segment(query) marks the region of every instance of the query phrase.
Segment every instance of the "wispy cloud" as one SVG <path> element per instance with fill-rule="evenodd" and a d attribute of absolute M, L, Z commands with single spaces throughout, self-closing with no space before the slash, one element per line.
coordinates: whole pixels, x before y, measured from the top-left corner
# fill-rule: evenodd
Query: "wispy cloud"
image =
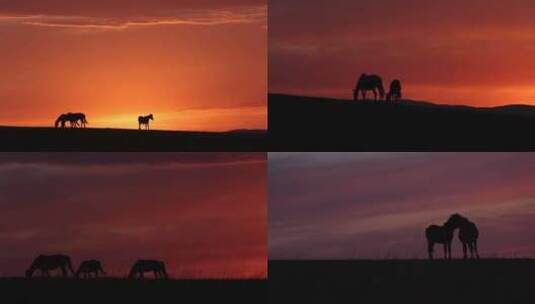
<path fill-rule="evenodd" d="M 58 28 L 83 29 L 106 30 L 122 30 L 130 28 L 141 27 L 173 25 L 208 26 L 231 24 L 252 24 L 257 23 L 263 25 L 267 22 L 267 6 L 260 6 L 254 7 L 219 10 L 185 10 L 179 11 L 162 16 L 140 16 L 118 17 L 72 16 L 62 15 L 0 15 L 0 24 L 5 23 L 29 25 L 34 26 Z"/>

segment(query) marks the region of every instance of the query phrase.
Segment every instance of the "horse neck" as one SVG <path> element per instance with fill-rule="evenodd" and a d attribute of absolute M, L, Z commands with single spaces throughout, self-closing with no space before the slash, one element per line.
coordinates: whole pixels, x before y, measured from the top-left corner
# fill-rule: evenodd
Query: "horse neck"
<path fill-rule="evenodd" d="M 382 83 L 383 82 L 379 82 L 377 85 L 377 87 L 379 91 L 379 93 L 383 96 L 385 95 L 385 91 L 383 86 Z"/>
<path fill-rule="evenodd" d="M 459 229 L 458 225 L 448 224 L 447 222 L 442 226 L 446 231 L 450 232 L 454 232 L 458 227 Z"/>

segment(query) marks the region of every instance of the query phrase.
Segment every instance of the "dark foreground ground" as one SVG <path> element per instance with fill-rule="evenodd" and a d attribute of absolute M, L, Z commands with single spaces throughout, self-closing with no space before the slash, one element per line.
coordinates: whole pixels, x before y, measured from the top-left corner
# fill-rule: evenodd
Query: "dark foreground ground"
<path fill-rule="evenodd" d="M 438 303 L 462 304 L 467 303 L 532 303 L 535 296 L 535 260 L 509 259 L 484 259 L 475 262 L 458 260 L 447 262 L 442 261 L 410 260 L 358 261 L 269 261 L 268 303 L 305 303 L 309 304 L 320 303 L 429 303 L 433 304 Z"/>
<path fill-rule="evenodd" d="M 238 303 L 266 303 L 266 280 L 260 280 L 161 280 L 157 281 L 151 280 L 94 279 L 90 280 L 60 279 L 35 279 L 29 280 L 21 279 L 0 279 L 0 302 L 8 304 L 39 303 L 43 304 L 52 303 L 56 304 L 69 303 L 123 303 L 127 304 L 138 303 L 227 303 L 231 304 Z"/>
<path fill-rule="evenodd" d="M 515 105 L 491 108 L 478 108 L 463 106 L 438 105 L 426 102 L 406 101 L 395 102 L 338 100 L 334 99 L 306 97 L 276 94 L 270 94 L 268 98 L 268 123 L 271 151 L 527 151 L 535 151 L 535 106 Z"/>
<path fill-rule="evenodd" d="M 60 129 L 41 127 L 0 127 L 0 151 L 7 151 L 193 151 L 219 151 L 223 152 L 238 151 L 248 151 L 259 152 L 266 151 L 267 143 L 267 132 L 261 131 L 203 132 L 169 131 L 145 131 L 121 129 L 72 129 L 68 128 Z"/>

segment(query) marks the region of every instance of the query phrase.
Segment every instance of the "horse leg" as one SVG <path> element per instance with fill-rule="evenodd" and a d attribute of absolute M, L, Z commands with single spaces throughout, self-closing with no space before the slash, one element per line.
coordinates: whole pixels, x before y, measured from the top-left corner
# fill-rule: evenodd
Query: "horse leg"
<path fill-rule="evenodd" d="M 377 93 L 376 89 L 373 89 L 372 91 L 374 95 L 374 101 L 377 101 Z"/>
<path fill-rule="evenodd" d="M 428 256 L 430 260 L 433 260 L 433 251 L 434 243 L 430 241 L 428 241 Z"/>
<path fill-rule="evenodd" d="M 362 98 L 362 100 L 365 101 L 366 100 L 367 90 L 363 89 L 361 92 L 363 100 Z"/>
<path fill-rule="evenodd" d="M 469 242 L 470 256 L 471 259 L 475 258 L 474 257 L 474 247 L 473 242 Z"/>
<path fill-rule="evenodd" d="M 448 259 L 451 259 L 451 242 L 447 242 L 447 253 Z"/>
<path fill-rule="evenodd" d="M 463 250 L 463 258 L 466 259 L 467 257 L 467 246 L 466 242 L 462 242 Z"/>

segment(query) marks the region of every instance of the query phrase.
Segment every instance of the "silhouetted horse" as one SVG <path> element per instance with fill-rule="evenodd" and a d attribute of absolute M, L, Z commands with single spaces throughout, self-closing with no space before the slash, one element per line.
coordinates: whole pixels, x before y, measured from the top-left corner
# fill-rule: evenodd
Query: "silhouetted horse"
<path fill-rule="evenodd" d="M 441 226 L 435 225 L 431 225 L 426 228 L 425 233 L 428 245 L 428 251 L 429 259 L 433 259 L 434 245 L 435 243 L 442 244 L 444 248 L 444 259 L 451 259 L 451 246 L 454 235 L 455 228 L 451 223 L 446 223 Z"/>
<path fill-rule="evenodd" d="M 66 121 L 70 123 L 71 128 L 80 127 L 84 127 L 85 129 L 87 122 L 86 117 L 84 113 L 74 113 L 68 112 L 70 113 L 62 114 L 56 119 L 55 123 L 55 127 L 58 128 L 61 123 L 61 128 L 65 128 Z M 80 123 L 77 122 L 79 121 Z"/>
<path fill-rule="evenodd" d="M 63 277 L 66 277 L 68 274 L 67 269 L 74 275 L 75 274 L 72 266 L 70 257 L 65 255 L 39 255 L 33 262 L 30 267 L 26 272 L 26 277 L 31 278 L 33 274 L 36 270 L 40 270 L 43 277 L 50 277 L 50 270 L 61 269 Z"/>
<path fill-rule="evenodd" d="M 447 223 L 455 228 L 459 228 L 459 232 L 458 237 L 461 242 L 463 246 L 463 256 L 466 260 L 467 256 L 467 249 L 469 249 L 471 258 L 479 258 L 477 240 L 479 236 L 479 232 L 475 224 L 459 214 L 454 214 L 449 217 Z"/>
<path fill-rule="evenodd" d="M 153 120 L 153 114 L 150 114 L 146 116 L 139 116 L 138 119 L 138 126 L 140 131 L 141 129 L 141 125 L 145 125 L 147 131 L 149 128 L 149 124 L 150 120 Z"/>
<path fill-rule="evenodd" d="M 96 279 L 99 275 L 99 273 L 106 276 L 106 274 L 103 269 L 100 261 L 96 260 L 88 260 L 81 262 L 81 263 L 76 273 L 76 277 L 78 278 L 82 275 L 85 278 L 90 278 L 92 273 Z"/>
<path fill-rule="evenodd" d="M 362 99 L 365 100 L 367 91 L 372 91 L 374 95 L 374 100 L 377 100 L 377 90 L 379 93 L 382 100 L 384 97 L 385 93 L 383 85 L 382 80 L 379 76 L 375 75 L 370 75 L 362 74 L 359 78 L 353 90 L 353 97 L 355 101 L 358 100 L 359 91 L 362 95 Z"/>
<path fill-rule="evenodd" d="M 128 278 L 134 278 L 137 276 L 144 279 L 144 272 L 154 272 L 154 278 L 157 279 L 161 278 L 166 279 L 168 278 L 166 271 L 164 262 L 155 260 L 138 260 L 132 267 L 128 276 Z"/>
<path fill-rule="evenodd" d="M 402 98 L 401 87 L 401 82 L 398 80 L 396 79 L 392 81 L 390 85 L 390 89 L 386 96 L 386 100 L 388 101 L 393 100 L 391 101 L 396 101 Z"/>

